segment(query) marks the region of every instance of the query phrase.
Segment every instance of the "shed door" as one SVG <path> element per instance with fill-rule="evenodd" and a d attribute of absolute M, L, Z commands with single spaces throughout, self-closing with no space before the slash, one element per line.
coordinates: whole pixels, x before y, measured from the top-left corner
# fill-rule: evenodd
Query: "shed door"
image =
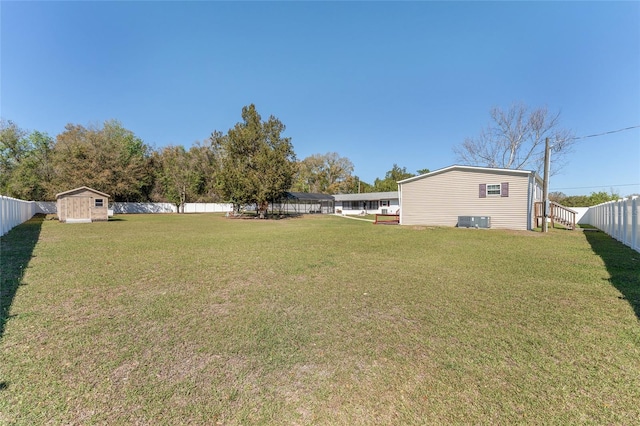
<path fill-rule="evenodd" d="M 70 197 L 67 201 L 67 219 L 90 219 L 91 217 L 90 211 L 91 203 L 91 198 L 85 197 Z"/>

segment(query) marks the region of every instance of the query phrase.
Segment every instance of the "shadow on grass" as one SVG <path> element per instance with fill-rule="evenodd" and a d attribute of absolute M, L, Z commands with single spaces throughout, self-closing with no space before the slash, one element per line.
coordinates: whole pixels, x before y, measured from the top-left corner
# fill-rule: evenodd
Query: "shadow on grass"
<path fill-rule="evenodd" d="M 32 257 L 33 250 L 38 240 L 42 225 L 42 223 L 45 219 L 45 215 L 36 215 L 28 221 L 16 227 L 0 238 L 0 340 L 4 334 L 6 324 L 10 318 L 9 312 L 18 288 L 22 283 L 24 271 Z"/>
<path fill-rule="evenodd" d="M 632 307 L 638 319 L 640 320 L 640 253 L 626 246 L 603 232 L 598 231 L 586 230 L 584 233 L 595 254 L 601 257 L 604 262 L 610 277 L 609 281 L 614 286 L 622 293 L 621 298 L 625 299 Z"/>
<path fill-rule="evenodd" d="M 295 219 L 302 218 L 304 214 L 294 213 L 285 213 L 281 214 L 275 213 L 271 213 L 267 214 L 264 218 L 260 218 L 255 212 L 249 212 L 238 215 L 225 216 L 225 218 L 233 220 L 280 220 Z"/>

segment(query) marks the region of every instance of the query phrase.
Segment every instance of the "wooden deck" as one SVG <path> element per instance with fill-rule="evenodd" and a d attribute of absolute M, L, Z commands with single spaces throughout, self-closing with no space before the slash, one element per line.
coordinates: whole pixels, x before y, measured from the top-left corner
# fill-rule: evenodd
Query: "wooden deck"
<path fill-rule="evenodd" d="M 577 212 L 558 203 L 552 201 L 549 203 L 550 210 L 549 215 L 552 229 L 556 223 L 563 225 L 566 229 L 573 230 L 576 228 L 576 220 L 575 220 Z M 544 220 L 544 202 L 537 202 L 534 204 L 535 212 L 536 226 L 541 226 L 541 221 Z"/>
<path fill-rule="evenodd" d="M 399 224 L 399 214 L 376 214 L 374 224 L 388 224 L 395 225 Z M 394 218 L 392 219 L 384 220 L 380 220 L 380 218 Z"/>

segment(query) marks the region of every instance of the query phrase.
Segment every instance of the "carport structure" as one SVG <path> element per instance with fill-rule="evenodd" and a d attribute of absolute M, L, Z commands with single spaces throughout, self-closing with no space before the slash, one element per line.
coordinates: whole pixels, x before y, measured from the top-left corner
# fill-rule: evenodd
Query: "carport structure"
<path fill-rule="evenodd" d="M 270 214 L 332 214 L 334 211 L 334 197 L 328 194 L 295 192 L 287 192 L 283 198 L 279 201 L 274 202 L 270 204 Z"/>

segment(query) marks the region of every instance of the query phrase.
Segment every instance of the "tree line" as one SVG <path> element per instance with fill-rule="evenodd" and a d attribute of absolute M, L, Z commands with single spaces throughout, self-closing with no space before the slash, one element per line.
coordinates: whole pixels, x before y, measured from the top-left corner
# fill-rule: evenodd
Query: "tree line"
<path fill-rule="evenodd" d="M 154 149 L 116 120 L 108 120 L 100 126 L 66 125 L 64 131 L 54 137 L 36 130 L 28 131 L 9 120 L 0 119 L 0 194 L 27 200 L 52 201 L 57 193 L 82 186 L 87 186 L 111 195 L 113 201 L 136 202 L 169 202 L 179 207 L 187 202 L 228 202 L 239 208 L 243 205 L 254 203 L 263 213 L 270 201 L 278 199 L 287 191 L 329 194 L 388 191 L 397 190 L 397 181 L 415 175 L 395 164 L 384 178 L 377 179 L 371 184 L 363 181 L 353 174 L 354 166 L 350 160 L 334 152 L 312 155 L 302 160 L 297 160 L 291 139 L 283 136 L 285 125 L 273 115 L 264 121 L 253 104 L 242 108 L 242 120 L 227 132 L 213 131 L 208 139 L 194 144 L 188 149 L 177 144 Z"/>
<path fill-rule="evenodd" d="M 179 145 L 153 149 L 117 120 L 106 121 L 102 126 L 67 125 L 64 131 L 54 138 L 43 132 L 24 130 L 11 121 L 0 120 L 0 194 L 30 200 L 54 200 L 57 193 L 82 186 L 88 186 L 111 195 L 114 201 L 146 202 L 170 202 L 179 207 L 187 202 L 226 202 L 238 207 L 254 203 L 263 213 L 270 201 L 279 199 L 286 191 L 333 194 L 345 193 L 397 191 L 397 181 L 416 176 L 395 163 L 383 178 L 376 178 L 373 183 L 364 182 L 354 173 L 354 165 L 349 159 L 334 152 L 313 155 L 301 160 L 297 159 L 290 138 L 284 137 L 285 125 L 273 115 L 264 121 L 252 103 L 242 108 L 242 120 L 225 133 L 216 130 L 204 141 L 196 143 L 188 149 Z M 491 123 L 476 137 L 467 139 L 453 149 L 460 164 L 491 167 L 535 170 L 540 173 L 544 163 L 545 143 L 549 142 L 553 160 L 552 175 L 561 169 L 576 140 L 572 132 L 560 127 L 560 114 L 550 112 L 546 107 L 532 108 L 522 104 L 514 104 L 506 110 L 496 107 L 490 111 Z M 564 199 L 565 203 L 592 203 L 603 198 L 601 193 L 580 200 Z M 428 173 L 429 169 L 419 169 L 416 174 Z"/>
<path fill-rule="evenodd" d="M 617 200 L 621 198 L 620 194 L 612 191 L 609 193 L 603 191 L 593 192 L 589 195 L 573 195 L 569 196 L 559 191 L 549 193 L 549 197 L 550 201 L 554 201 L 567 207 L 579 207 L 594 206 L 605 202 Z"/>

